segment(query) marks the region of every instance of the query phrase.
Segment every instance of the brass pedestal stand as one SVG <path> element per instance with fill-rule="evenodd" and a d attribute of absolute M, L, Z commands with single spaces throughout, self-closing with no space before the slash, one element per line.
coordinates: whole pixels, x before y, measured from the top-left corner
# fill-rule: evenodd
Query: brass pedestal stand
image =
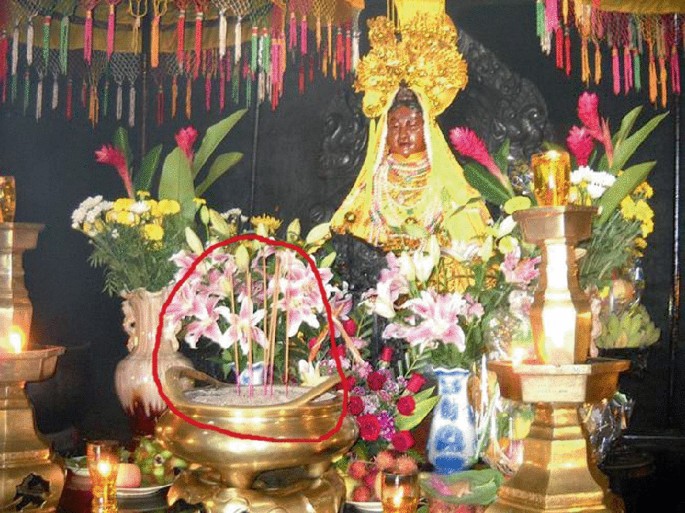
<path fill-rule="evenodd" d="M 60 498 L 64 484 L 64 469 L 56 460 L 49 447 L 36 430 L 33 409 L 24 390 L 25 382 L 46 380 L 54 373 L 58 356 L 64 353 L 65 348 L 53 346 L 23 351 L 19 353 L 7 353 L 0 355 L 0 511 L 10 510 L 19 510 L 24 507 L 47 512 L 55 510 Z"/>
<path fill-rule="evenodd" d="M 613 512 L 613 497 L 607 493 L 607 481 L 590 458 L 590 452 L 578 413 L 578 406 L 584 403 L 596 403 L 615 394 L 619 373 L 629 368 L 629 362 L 621 360 L 598 360 L 585 364 L 556 366 L 552 365 L 513 365 L 509 362 L 490 362 L 489 368 L 497 374 L 502 396 L 508 399 L 535 404 L 535 416 L 529 435 L 524 441 L 524 462 L 516 474 L 500 488 L 497 501 L 487 509 L 487 513 L 534 513 L 551 512 L 560 513 Z"/>

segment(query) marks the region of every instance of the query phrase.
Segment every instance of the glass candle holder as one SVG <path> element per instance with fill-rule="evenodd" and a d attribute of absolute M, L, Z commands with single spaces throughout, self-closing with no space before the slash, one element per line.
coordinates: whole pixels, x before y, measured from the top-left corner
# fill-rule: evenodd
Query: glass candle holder
<path fill-rule="evenodd" d="M 12 222 L 14 221 L 16 206 L 16 193 L 15 178 L 12 176 L 0 176 L 0 222 Z"/>
<path fill-rule="evenodd" d="M 533 170 L 533 177 L 534 193 L 539 206 L 567 206 L 570 186 L 570 175 L 571 169 L 570 156 L 567 152 L 561 151 L 551 150 L 547 152 L 534 154 L 531 158 L 531 166 Z"/>
<path fill-rule="evenodd" d="M 419 486 L 418 473 L 406 474 L 399 474 L 388 472 L 383 472 L 381 486 L 381 500 L 384 513 L 415 513 L 417 509 L 420 497 L 420 490 Z"/>
<path fill-rule="evenodd" d="M 111 440 L 96 440 L 87 442 L 86 452 L 88 469 L 92 484 L 92 491 L 93 495 L 92 504 L 92 512 L 102 513 L 117 512 L 116 489 L 116 482 L 119 463 L 119 446 L 118 442 Z"/>

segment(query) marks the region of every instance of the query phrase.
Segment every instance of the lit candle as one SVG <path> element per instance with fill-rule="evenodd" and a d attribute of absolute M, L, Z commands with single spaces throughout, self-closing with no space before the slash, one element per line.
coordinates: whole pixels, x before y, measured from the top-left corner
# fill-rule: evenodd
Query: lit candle
<path fill-rule="evenodd" d="M 531 166 L 533 170 L 534 193 L 539 206 L 563 206 L 567 204 L 570 184 L 570 155 L 566 152 L 562 151 L 550 150 L 549 152 L 534 154 L 531 159 Z"/>
<path fill-rule="evenodd" d="M 0 337 L 0 353 L 21 353 L 25 347 L 25 340 L 26 338 L 22 330 L 17 326 L 12 326 L 7 331 L 7 335 L 4 337 Z"/>

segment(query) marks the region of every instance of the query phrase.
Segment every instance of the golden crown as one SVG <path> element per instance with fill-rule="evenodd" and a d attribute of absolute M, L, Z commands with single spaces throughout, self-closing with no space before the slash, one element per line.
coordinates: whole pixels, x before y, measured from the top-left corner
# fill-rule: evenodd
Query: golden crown
<path fill-rule="evenodd" d="M 394 23 L 386 17 L 377 17 L 368 21 L 371 50 L 358 64 L 355 86 L 356 92 L 364 92 L 363 109 L 367 117 L 374 118 L 382 114 L 387 108 L 403 81 L 428 104 L 424 105 L 430 116 L 436 116 L 444 111 L 452 102 L 459 91 L 464 89 L 468 81 L 467 65 L 457 48 L 457 30 L 444 13 L 444 2 L 429 2 L 429 4 L 442 4 L 443 12 L 409 12 L 398 9 L 400 28 L 396 31 Z"/>

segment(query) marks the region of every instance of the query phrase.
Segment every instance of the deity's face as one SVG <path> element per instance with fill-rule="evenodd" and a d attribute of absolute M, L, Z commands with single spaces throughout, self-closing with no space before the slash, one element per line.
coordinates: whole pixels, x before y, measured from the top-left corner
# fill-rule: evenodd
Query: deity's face
<path fill-rule="evenodd" d="M 426 144 L 424 136 L 424 121 L 422 112 L 404 105 L 400 105 L 389 112 L 388 116 L 387 145 L 389 154 L 394 155 L 398 155 L 406 158 L 411 155 L 424 152 L 426 149 Z"/>

